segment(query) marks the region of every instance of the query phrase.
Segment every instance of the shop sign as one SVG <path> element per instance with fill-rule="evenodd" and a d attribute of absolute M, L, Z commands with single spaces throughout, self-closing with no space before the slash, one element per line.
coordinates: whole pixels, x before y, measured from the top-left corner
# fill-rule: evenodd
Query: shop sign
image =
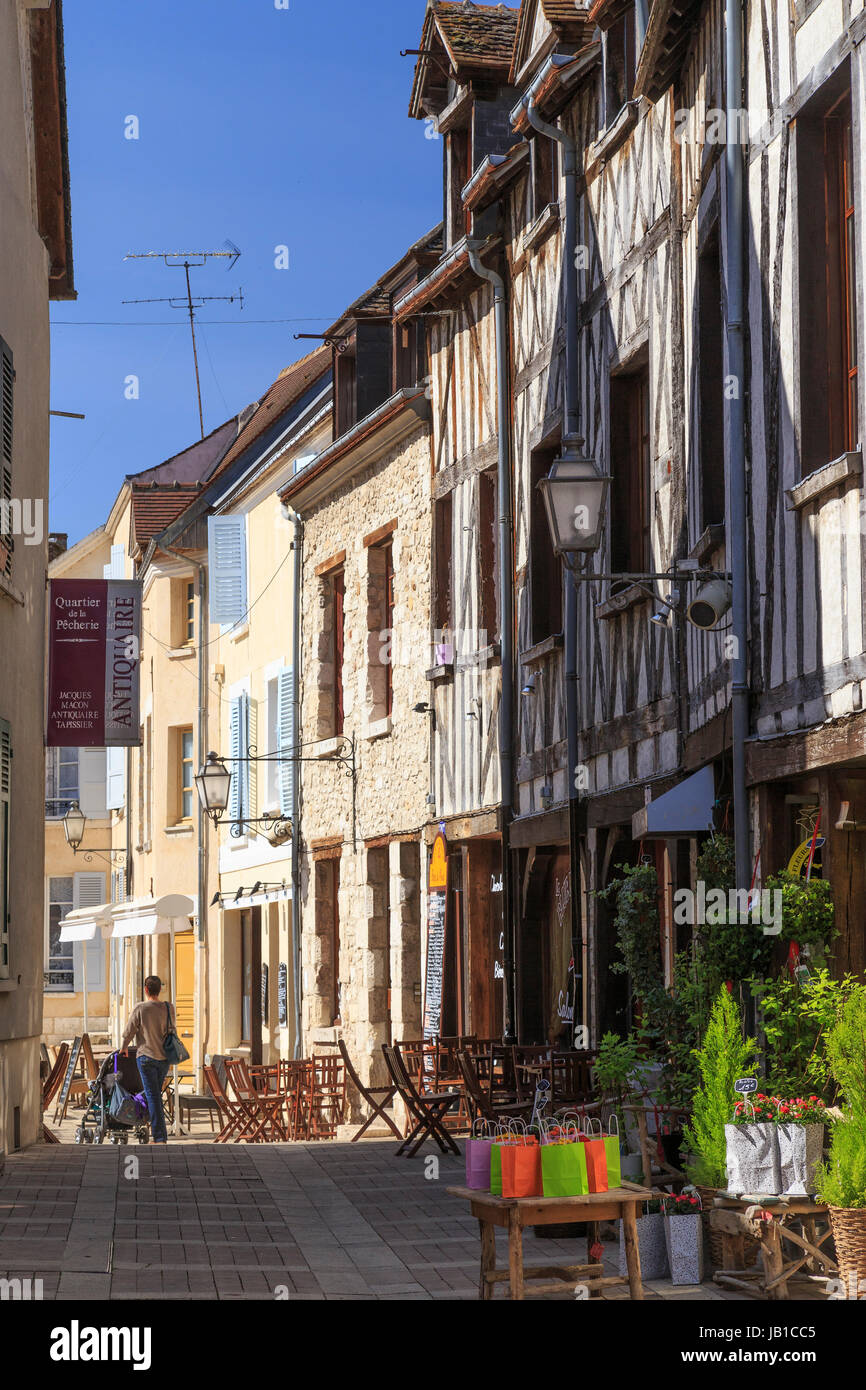
<path fill-rule="evenodd" d="M 141 621 L 141 585 L 138 580 L 103 580 L 53 580 L 49 587 L 49 679 L 46 742 L 48 747 L 118 747 L 140 745 L 139 686 Z"/>

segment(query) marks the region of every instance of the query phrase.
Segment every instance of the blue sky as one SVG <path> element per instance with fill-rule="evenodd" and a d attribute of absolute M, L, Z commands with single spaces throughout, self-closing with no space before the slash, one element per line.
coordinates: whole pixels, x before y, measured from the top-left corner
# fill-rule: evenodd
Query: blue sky
<path fill-rule="evenodd" d="M 362 5 L 345 0 L 291 0 L 287 11 L 266 0 L 68 0 L 64 5 L 76 302 L 52 304 L 52 408 L 86 413 L 85 421 L 52 418 L 50 525 L 74 542 L 103 522 L 125 474 L 152 466 L 195 441 L 199 432 L 188 318 L 166 304 L 123 305 L 122 300 L 181 294 L 184 271 L 166 269 L 161 262 L 123 262 L 127 251 L 221 249 L 228 238 L 244 252 L 232 271 L 219 260 L 194 273 L 194 288 L 202 295 L 229 295 L 243 287 L 245 304 L 207 304 L 200 313 L 199 351 L 206 432 L 260 395 L 282 368 L 315 345 L 292 340 L 293 331 L 321 331 L 441 216 L 441 145 L 407 114 L 414 58 L 398 56 L 401 48 L 418 48 L 425 0 L 380 0 Z M 275 269 L 275 246 L 289 246 L 290 269 Z M 125 380 L 139 377 L 139 399 L 125 399 Z M 139 118 L 139 139 L 124 138 L 128 116 Z M 253 322 L 272 318 L 310 321 L 270 324 Z"/>

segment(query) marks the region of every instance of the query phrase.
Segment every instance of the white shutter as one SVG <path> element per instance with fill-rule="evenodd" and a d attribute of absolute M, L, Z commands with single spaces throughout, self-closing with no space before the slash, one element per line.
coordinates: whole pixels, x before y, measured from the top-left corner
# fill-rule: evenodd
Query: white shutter
<path fill-rule="evenodd" d="M 83 872 L 74 874 L 73 897 L 73 909 L 96 907 L 106 903 L 105 872 Z"/>
<path fill-rule="evenodd" d="M 106 819 L 108 814 L 106 799 L 106 748 L 79 748 L 79 806 L 88 819 Z"/>
<path fill-rule="evenodd" d="M 251 819 L 257 815 L 258 799 L 258 789 L 257 764 L 252 761 L 245 764 L 247 772 L 246 790 L 247 794 L 245 812 Z M 247 727 L 245 757 L 250 749 L 257 751 L 257 703 L 248 696 L 246 701 L 247 715 Z"/>
<path fill-rule="evenodd" d="M 123 544 L 111 545 L 110 556 L 110 562 L 103 567 L 103 579 L 125 579 L 125 548 Z"/>
<path fill-rule="evenodd" d="M 0 499 L 9 504 L 12 498 L 12 490 L 14 391 L 15 376 L 12 352 L 4 340 L 0 337 Z M 7 575 L 11 573 L 14 540 L 10 527 L 3 536 L 6 552 L 5 560 L 0 556 L 0 572 Z"/>
<path fill-rule="evenodd" d="M 106 874 L 97 872 L 82 872 L 74 875 L 73 886 L 73 909 L 101 906 L 106 902 Z M 88 990 L 104 989 L 105 985 L 105 942 L 100 935 L 87 945 L 87 982 Z M 83 961 L 84 955 L 82 944 L 78 941 L 73 948 L 73 988 L 76 993 L 83 992 Z"/>
<path fill-rule="evenodd" d="M 107 810 L 118 809 L 123 809 L 125 804 L 126 762 L 126 749 L 121 747 L 111 747 L 106 750 L 106 785 L 107 791 L 106 804 Z"/>
<path fill-rule="evenodd" d="M 230 821 L 240 820 L 242 765 L 237 761 L 241 754 L 242 742 L 242 698 L 238 696 L 231 699 L 230 714 L 230 736 L 231 778 L 228 811 Z"/>
<path fill-rule="evenodd" d="M 279 750 L 282 757 L 278 767 L 279 775 L 280 812 L 284 816 L 291 819 L 294 815 L 296 772 L 297 765 L 293 757 L 289 759 L 289 754 L 295 755 L 295 713 L 293 701 L 293 673 L 291 669 L 285 668 L 278 673 L 278 706 Z"/>
<path fill-rule="evenodd" d="M 6 720 L 0 719 L 0 978 L 7 978 L 9 974 L 9 833 L 11 821 L 11 759 L 12 755 L 11 726 Z"/>
<path fill-rule="evenodd" d="M 247 614 L 246 551 L 246 522 L 244 516 L 211 516 L 208 523 L 209 545 L 210 620 L 221 625 L 239 623 Z"/>

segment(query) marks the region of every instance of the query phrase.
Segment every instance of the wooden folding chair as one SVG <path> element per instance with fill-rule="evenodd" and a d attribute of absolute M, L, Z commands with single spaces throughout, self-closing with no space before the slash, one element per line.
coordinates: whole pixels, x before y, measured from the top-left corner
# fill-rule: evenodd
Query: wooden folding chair
<path fill-rule="evenodd" d="M 55 1061 L 42 1087 L 42 1108 L 43 1112 L 47 1111 L 61 1087 L 69 1058 L 70 1049 L 68 1043 L 63 1042 L 57 1050 Z"/>
<path fill-rule="evenodd" d="M 478 1061 L 468 1051 L 460 1049 L 457 1056 L 473 1121 L 479 1117 L 492 1122 L 507 1117 L 515 1118 L 527 1115 L 533 1102 L 503 1092 L 495 1087 L 495 1074 L 492 1064 L 484 1078 L 479 1073 Z"/>
<path fill-rule="evenodd" d="M 266 1142 L 270 1137 L 286 1142 L 288 1137 L 280 1116 L 285 1098 L 281 1092 L 257 1092 L 252 1082 L 245 1062 L 239 1058 L 226 1058 L 227 1079 L 239 1106 L 249 1119 L 251 1128 L 249 1133 L 245 1132 L 239 1136 L 248 1142 Z"/>
<path fill-rule="evenodd" d="M 231 1099 L 221 1081 L 214 1066 L 205 1064 L 203 1069 L 206 1083 L 219 1109 L 222 1126 L 214 1142 L 225 1143 L 238 1131 L 234 1142 L 238 1142 L 243 1136 L 243 1129 L 247 1122 L 247 1118 L 243 1111 Z"/>
<path fill-rule="evenodd" d="M 402 1141 L 403 1137 L 392 1117 L 386 1113 L 386 1108 L 397 1093 L 396 1083 L 380 1087 L 364 1086 L 351 1061 L 345 1042 L 341 1037 L 338 1043 L 340 1054 L 348 1077 L 363 1100 L 370 1108 L 370 1114 L 353 1136 L 350 1142 L 358 1141 L 377 1117 L 383 1119 L 396 1137 Z"/>
<path fill-rule="evenodd" d="M 383 1043 L 383 1053 L 388 1070 L 396 1085 L 398 1092 L 415 1124 L 413 1128 L 397 1149 L 396 1155 L 406 1154 L 411 1158 L 429 1136 L 433 1139 L 443 1153 L 460 1154 L 460 1150 L 443 1124 L 444 1114 L 461 1096 L 458 1091 L 434 1092 L 420 1092 L 414 1084 L 396 1048 Z"/>

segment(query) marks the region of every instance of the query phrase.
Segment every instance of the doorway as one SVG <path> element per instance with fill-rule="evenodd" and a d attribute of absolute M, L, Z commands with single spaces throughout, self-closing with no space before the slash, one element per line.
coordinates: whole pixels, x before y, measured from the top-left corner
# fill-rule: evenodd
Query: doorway
<path fill-rule="evenodd" d="M 462 1035 L 468 1032 L 468 971 L 463 859 L 462 848 L 448 854 L 448 875 L 443 972 L 442 1007 L 440 1030 L 443 1036 L 450 1037 Z"/>
<path fill-rule="evenodd" d="M 195 1034 L 195 932 L 189 931 L 175 937 L 174 979 L 175 983 L 174 1007 L 178 1035 L 189 1053 L 193 1066 L 199 1066 L 197 1042 Z"/>
<path fill-rule="evenodd" d="M 240 1046 L 249 1049 L 249 1059 L 252 1064 L 262 1063 L 262 999 L 261 906 L 241 911 L 240 934 Z"/>

